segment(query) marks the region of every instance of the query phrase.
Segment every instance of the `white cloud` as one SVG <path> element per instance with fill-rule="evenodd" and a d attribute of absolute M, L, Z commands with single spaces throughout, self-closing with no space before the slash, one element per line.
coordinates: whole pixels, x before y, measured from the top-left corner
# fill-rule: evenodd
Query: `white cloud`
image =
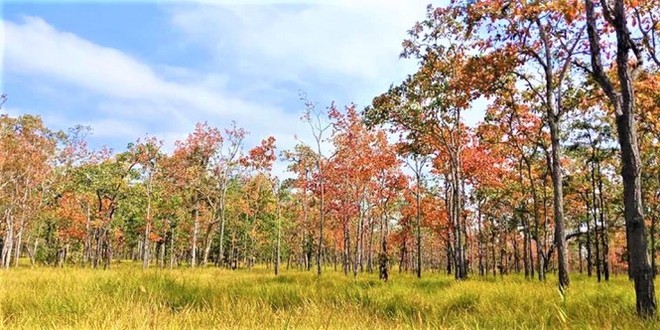
<path fill-rule="evenodd" d="M 415 69 L 415 64 L 399 60 L 398 55 L 407 30 L 415 21 L 424 17 L 426 0 L 392 1 L 340 1 L 277 1 L 278 6 L 270 5 L 271 1 L 252 1 L 260 5 L 221 6 L 205 4 L 189 4 L 166 7 L 172 22 L 186 38 L 172 42 L 190 42 L 206 47 L 213 63 L 213 72 L 170 66 L 166 63 L 150 63 L 117 49 L 106 47 L 72 33 L 59 30 L 39 17 L 25 17 L 19 21 L 2 21 L 4 32 L 2 71 L 32 78 L 44 78 L 56 90 L 62 90 L 62 84 L 79 89 L 91 99 L 93 118 L 82 123 L 94 126 L 94 138 L 127 142 L 148 134 L 166 139 L 166 145 L 172 146 L 174 139 L 184 138 L 194 127 L 194 122 L 205 121 L 220 128 L 228 127 L 232 119 L 252 133 L 246 143 L 251 146 L 270 134 L 277 138 L 278 150 L 291 149 L 296 142 L 294 134 L 311 143 L 309 127 L 298 119 L 303 107 L 299 102 L 285 111 L 278 105 L 258 103 L 251 95 L 267 89 L 281 106 L 284 92 L 295 96 L 297 88 L 307 89 L 331 87 L 321 95 L 310 95 L 311 99 L 324 98 L 346 100 L 364 104 Z M 43 117 L 48 122 L 77 124 L 76 115 L 56 107 Z M 283 171 L 284 164 L 277 164 L 277 173 Z M 248 80 L 235 78 L 236 70 L 241 78 L 252 77 Z M 223 3 L 238 3 L 234 1 L 219 1 Z M 332 95 L 342 92 L 346 95 Z"/>
<path fill-rule="evenodd" d="M 182 139 L 193 130 L 195 122 L 206 121 L 219 128 L 229 127 L 230 121 L 234 120 L 251 133 L 246 142 L 248 146 L 255 144 L 262 138 L 269 135 L 276 136 L 280 150 L 292 148 L 295 142 L 293 138 L 300 123 L 298 113 L 288 113 L 277 107 L 257 103 L 250 100 L 231 96 L 224 90 L 228 77 L 221 73 L 205 74 L 191 71 L 185 68 L 175 68 L 164 65 L 150 65 L 119 50 L 101 46 L 74 34 L 58 30 L 40 18 L 26 16 L 21 22 L 2 21 L 5 39 L 2 51 L 4 55 L 3 71 L 31 78 L 46 77 L 55 90 L 62 90 L 62 83 L 76 87 L 83 95 L 95 94 L 89 113 L 84 117 L 92 119 L 83 120 L 69 110 L 50 105 L 44 105 L 49 109 L 41 113 L 48 124 L 60 128 L 78 124 L 91 125 L 95 134 L 90 138 L 103 143 L 111 143 L 120 149 L 126 143 L 148 134 L 163 138 L 171 150 L 175 139 Z M 9 108 L 10 112 L 15 115 L 22 110 Z"/>
<path fill-rule="evenodd" d="M 146 101 L 180 106 L 185 111 L 202 111 L 209 115 L 258 114 L 262 109 L 259 105 L 226 95 L 216 89 L 210 90 L 210 86 L 216 87 L 225 85 L 221 75 L 213 75 L 203 76 L 201 81 L 181 83 L 162 78 L 147 64 L 116 49 L 100 46 L 71 33 L 59 31 L 40 18 L 26 16 L 21 23 L 3 21 L 5 36 L 4 51 L 4 70 L 31 75 L 42 75 L 92 91 L 109 98 L 133 101 Z M 174 69 L 170 67 L 165 70 L 170 76 L 174 71 L 181 77 L 187 70 L 183 68 Z M 202 76 L 188 73 L 188 77 Z"/>
<path fill-rule="evenodd" d="M 292 1 L 295 5 L 284 6 L 262 5 L 223 6 L 211 5 L 181 6 L 170 12 L 173 24 L 191 40 L 207 48 L 214 54 L 219 65 L 223 65 L 229 56 L 235 54 L 240 60 L 238 64 L 243 72 L 273 81 L 290 81 L 302 86 L 320 81 L 344 88 L 358 102 L 369 101 L 376 93 L 381 92 L 391 83 L 399 81 L 414 69 L 414 63 L 399 60 L 401 42 L 406 36 L 406 31 L 418 20 L 424 17 L 427 0 L 393 1 L 323 1 L 316 5 L 305 5 L 313 1 Z"/>
<path fill-rule="evenodd" d="M 102 47 L 80 38 L 73 34 L 58 31 L 41 19 L 34 17 L 25 17 L 21 25 L 7 20 L 3 22 L 5 34 L 4 52 L 5 60 L 4 65 L 6 70 L 35 74 L 45 74 L 66 81 L 77 84 L 98 92 L 117 97 L 132 98 L 156 95 L 165 92 L 172 87 L 157 78 L 151 70 L 137 61 L 114 49 Z"/>

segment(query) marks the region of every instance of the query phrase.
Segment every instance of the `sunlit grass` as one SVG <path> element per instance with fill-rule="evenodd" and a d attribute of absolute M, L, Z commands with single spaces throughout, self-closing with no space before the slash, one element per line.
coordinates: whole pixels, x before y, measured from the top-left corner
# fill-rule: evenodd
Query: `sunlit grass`
<path fill-rule="evenodd" d="M 389 283 L 381 283 L 375 274 L 361 274 L 357 280 L 329 270 L 319 279 L 312 272 L 286 271 L 278 277 L 273 276 L 270 270 L 260 269 L 233 271 L 215 268 L 162 270 L 158 269 L 141 270 L 138 264 L 123 263 L 108 271 L 73 268 L 21 268 L 0 272 L 0 328 L 105 329 L 150 328 L 289 328 L 338 329 L 361 328 L 463 328 L 472 329 L 559 328 L 592 329 L 615 328 L 644 329 L 660 328 L 658 320 L 640 320 L 635 316 L 632 284 L 624 277 L 614 277 L 611 282 L 598 284 L 594 278 L 574 274 L 571 287 L 564 296 L 560 295 L 552 278 L 546 283 L 527 281 L 519 276 L 479 278 L 475 276 L 465 282 L 457 282 L 447 275 L 428 273 L 420 280 L 411 275 L 394 273 Z"/>

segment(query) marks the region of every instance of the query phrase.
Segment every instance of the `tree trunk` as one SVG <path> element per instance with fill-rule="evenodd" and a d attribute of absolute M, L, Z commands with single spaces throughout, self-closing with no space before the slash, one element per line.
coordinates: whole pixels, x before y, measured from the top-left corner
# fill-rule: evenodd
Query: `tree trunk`
<path fill-rule="evenodd" d="M 324 188 L 325 184 L 324 175 L 322 168 L 321 160 L 318 159 L 316 163 L 319 174 L 320 197 L 319 200 L 319 234 L 317 254 L 317 274 L 320 276 L 322 273 L 322 248 L 324 236 L 323 237 L 324 227 L 324 221 L 325 217 L 324 210 L 325 195 Z M 321 153 L 320 140 L 317 139 L 317 147 L 319 158 Z"/>
<path fill-rule="evenodd" d="M 649 264 L 647 253 L 646 230 L 644 220 L 641 191 L 641 165 L 634 124 L 634 118 L 630 110 L 624 111 L 624 115 L 617 117 L 617 127 L 622 156 L 622 167 L 624 203 L 624 210 L 626 225 L 628 256 L 629 267 L 632 271 L 637 299 L 637 310 L 640 315 L 654 315 L 656 307 L 653 278 L 653 272 Z M 632 108 L 631 102 L 623 102 L 630 104 L 627 106 Z"/>
<path fill-rule="evenodd" d="M 343 227 L 344 231 L 343 262 L 343 266 L 344 274 L 347 275 L 350 269 L 351 264 L 350 255 L 351 255 L 350 248 L 350 234 L 348 226 L 347 219 L 344 219 L 344 223 Z"/>
<path fill-rule="evenodd" d="M 142 246 L 143 248 L 143 259 L 142 257 L 143 263 L 143 269 L 147 269 L 149 266 L 149 239 L 151 227 L 151 226 L 148 220 L 145 226 L 144 237 Z"/>
<path fill-rule="evenodd" d="M 359 217 L 357 225 L 356 238 L 355 251 L 354 256 L 353 273 L 354 277 L 357 277 L 359 266 L 361 269 L 362 259 L 362 248 L 364 233 L 364 223 L 363 225 L 364 217 L 364 213 L 362 209 L 362 202 L 358 203 L 360 211 L 359 212 Z"/>
<path fill-rule="evenodd" d="M 86 208 L 85 231 L 85 235 L 83 248 L 82 265 L 86 265 L 88 260 L 90 260 L 91 254 L 91 247 L 92 243 L 91 241 L 92 237 L 92 233 L 90 228 L 91 226 L 91 214 L 90 205 L 86 203 Z"/>
<path fill-rule="evenodd" d="M 389 227 L 387 214 L 384 214 L 381 223 L 381 229 L 380 227 L 381 235 L 381 251 L 379 255 L 379 278 L 387 282 L 389 278 L 389 262 L 388 241 L 387 243 Z"/>
<path fill-rule="evenodd" d="M 194 210 L 193 211 L 193 229 L 191 247 L 191 255 L 190 264 L 192 268 L 196 268 L 197 254 L 197 245 L 199 226 L 199 211 L 196 206 Z"/>
<path fill-rule="evenodd" d="M 635 122 L 635 95 L 629 70 L 628 56 L 633 45 L 627 25 L 625 5 L 623 0 L 615 0 L 612 8 L 606 9 L 610 15 L 607 16 L 615 30 L 617 42 L 616 65 L 618 82 L 617 91 L 612 83 L 605 73 L 601 60 L 600 37 L 597 30 L 594 3 L 589 0 L 585 0 L 585 5 L 593 76 L 608 97 L 614 109 L 619 143 L 621 150 L 621 175 L 623 179 L 623 198 L 626 227 L 626 237 L 628 252 L 628 265 L 635 284 L 635 291 L 637 303 L 637 313 L 642 316 L 650 317 L 654 315 L 656 310 L 655 293 L 653 278 L 653 272 L 649 264 L 647 252 L 646 231 L 642 201 L 642 194 L 641 177 L 642 171 Z M 644 59 L 637 55 L 637 61 L 640 62 Z"/>
<path fill-rule="evenodd" d="M 525 279 L 529 279 L 529 265 L 528 261 L 529 255 L 528 257 L 527 235 L 528 235 L 525 224 L 524 218 L 521 214 L 521 224 L 523 227 L 523 266 Z"/>
<path fill-rule="evenodd" d="M 174 249 L 174 239 L 175 233 L 173 229 L 170 229 L 170 242 L 169 246 L 170 250 L 170 257 L 169 268 L 172 269 L 173 269 L 175 260 Z"/>
<path fill-rule="evenodd" d="M 569 286 L 570 280 L 568 271 L 567 248 L 565 237 L 563 199 L 563 191 L 562 174 L 560 154 L 559 127 L 558 119 L 554 114 L 550 114 L 555 118 L 550 122 L 551 144 L 552 147 L 551 154 L 552 159 L 551 164 L 551 176 L 553 184 L 553 206 L 555 226 L 555 244 L 557 251 L 558 273 L 559 285 L 561 291 Z"/>
<path fill-rule="evenodd" d="M 531 162 L 525 157 L 524 159 L 527 171 L 527 176 L 530 183 L 531 192 L 532 192 L 533 205 L 534 227 L 537 256 L 537 270 L 539 282 L 545 279 L 543 260 L 544 262 L 543 253 L 545 248 L 540 236 L 540 224 L 539 226 L 540 219 L 539 212 L 538 197 L 536 189 L 536 184 L 532 174 Z"/>
<path fill-rule="evenodd" d="M 614 109 L 619 143 L 621 150 L 621 173 L 623 180 L 624 211 L 625 217 L 629 268 L 635 283 L 637 313 L 641 316 L 648 317 L 655 315 L 656 305 L 653 276 L 647 253 L 647 235 L 644 218 L 641 189 L 641 164 L 635 124 L 635 97 L 629 65 L 629 52 L 634 45 L 627 26 L 625 5 L 623 0 L 615 0 L 612 8 L 607 9 L 612 25 L 615 29 L 617 42 L 616 64 L 618 84 L 616 93 L 612 83 L 605 73 L 601 60 L 600 37 L 597 30 L 594 3 L 589 0 L 585 0 L 585 5 L 593 76 L 608 97 Z M 644 61 L 638 55 L 637 61 Z"/>
<path fill-rule="evenodd" d="M 5 230 L 5 236 L 3 241 L 2 260 L 2 266 L 6 269 L 10 268 L 10 261 L 12 253 L 14 240 L 13 233 L 13 223 L 9 218 L 7 221 L 7 227 Z"/>
<path fill-rule="evenodd" d="M 14 256 L 14 266 L 18 268 L 20 255 L 22 248 L 22 239 L 24 228 L 24 222 L 23 218 L 19 224 L 18 234 L 17 232 L 15 247 Z"/>
<path fill-rule="evenodd" d="M 422 265 L 421 256 L 421 195 L 421 168 L 418 166 L 416 166 L 416 180 L 417 184 L 416 191 L 416 226 L 417 232 L 416 230 L 417 248 L 417 265 L 416 274 L 418 278 L 421 278 Z"/>
<path fill-rule="evenodd" d="M 518 245 L 517 241 L 518 241 L 516 237 L 514 235 L 513 239 L 514 259 L 514 267 L 516 274 L 519 274 L 520 272 L 519 257 Z"/>
<path fill-rule="evenodd" d="M 218 258 L 216 261 L 219 265 L 223 265 L 224 255 L 224 246 L 225 224 L 225 207 L 226 201 L 227 185 L 227 181 L 226 176 L 223 180 L 223 186 L 221 198 L 220 213 L 220 240 L 219 245 Z"/>
<path fill-rule="evenodd" d="M 591 197 L 592 215 L 594 227 L 594 235 L 595 261 L 595 265 L 597 277 L 598 282 L 601 282 L 601 266 L 600 243 L 599 238 L 598 219 L 597 215 L 599 211 L 598 204 L 596 197 L 596 186 L 595 173 L 596 169 L 594 164 L 596 160 L 595 147 L 594 147 L 592 155 L 591 174 Z"/>
<path fill-rule="evenodd" d="M 478 255 L 478 259 L 479 275 L 484 277 L 485 273 L 483 259 L 483 244 L 482 221 L 482 212 L 481 208 L 482 204 L 480 200 L 477 209 L 477 235 L 478 243 L 477 241 Z"/>
<path fill-rule="evenodd" d="M 281 240 L 281 209 L 280 205 L 279 196 L 278 195 L 277 208 L 277 232 L 276 253 L 275 264 L 274 268 L 274 272 L 276 276 L 279 275 L 280 258 Z"/>
<path fill-rule="evenodd" d="M 367 251 L 367 270 L 369 273 L 373 273 L 373 238 L 375 227 L 375 222 L 371 216 L 369 222 L 368 220 L 369 226 L 369 237 Z"/>
<path fill-rule="evenodd" d="M 587 264 L 587 273 L 590 278 L 592 275 L 592 254 L 591 245 L 592 247 L 591 240 L 591 232 L 589 214 L 593 212 L 593 210 L 588 199 L 585 199 L 587 214 L 586 219 L 587 232 L 586 233 L 586 248 L 587 254 L 586 258 Z M 589 197 L 583 196 L 585 198 Z"/>
<path fill-rule="evenodd" d="M 580 241 L 578 241 L 578 248 L 579 266 L 579 273 L 582 274 L 583 272 L 583 260 L 582 251 L 583 243 Z"/>

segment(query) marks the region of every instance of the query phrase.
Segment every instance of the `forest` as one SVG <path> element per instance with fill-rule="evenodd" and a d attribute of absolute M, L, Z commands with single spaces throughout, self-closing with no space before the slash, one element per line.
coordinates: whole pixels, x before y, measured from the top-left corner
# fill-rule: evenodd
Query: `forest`
<path fill-rule="evenodd" d="M 176 313 L 188 321 L 178 327 L 211 328 L 228 319 L 227 327 L 330 327 L 335 328 L 366 327 L 501 328 L 513 323 L 523 328 L 608 327 L 652 328 L 657 326 L 654 279 L 658 270 L 660 188 L 660 4 L 656 1 L 623 0 L 489 1 L 458 0 L 444 6 L 428 6 L 426 16 L 412 26 L 402 43 L 401 57 L 418 63 L 416 72 L 375 96 L 369 106 L 316 103 L 313 96 L 300 93 L 300 116 L 314 139 L 300 142 L 291 150 L 282 150 L 273 136 L 264 136 L 258 145 L 247 145 L 246 136 L 257 135 L 232 122 L 221 128 L 202 122 L 170 151 L 160 136 L 139 136 L 123 150 L 89 147 L 87 139 L 94 129 L 80 124 L 65 131 L 48 128 L 39 115 L 0 115 L 0 249 L 1 325 L 29 328 L 44 321 L 43 326 L 106 327 L 114 323 L 98 314 L 77 323 L 52 306 L 32 315 L 29 304 L 59 299 L 49 282 L 94 301 L 112 305 L 115 300 L 161 299 L 158 323 L 141 324 L 137 315 L 119 327 L 158 327 L 175 325 Z M 479 105 L 485 106 L 485 117 L 476 125 L 467 125 L 464 118 Z M 116 305 L 114 312 L 147 316 L 152 310 Z M 262 324 L 239 313 L 258 313 L 263 304 L 271 304 Z M 324 308 L 337 314 L 346 313 L 348 319 L 324 322 Z M 507 318 L 506 306 L 513 301 L 523 306 Z M 66 299 L 63 306 L 81 313 L 86 309 Z M 93 286 L 96 297 L 89 297 L 76 283 Z M 272 170 L 276 162 L 287 163 L 287 174 Z M 12 95 L 2 95 L 2 105 L 12 104 Z M 373 318 L 359 322 L 361 309 Z M 18 290 L 30 291 L 34 297 L 19 296 Z M 44 296 L 30 286 L 47 287 Z M 225 292 L 250 298 L 235 300 Z M 432 295 L 440 289 L 446 297 Z"/>

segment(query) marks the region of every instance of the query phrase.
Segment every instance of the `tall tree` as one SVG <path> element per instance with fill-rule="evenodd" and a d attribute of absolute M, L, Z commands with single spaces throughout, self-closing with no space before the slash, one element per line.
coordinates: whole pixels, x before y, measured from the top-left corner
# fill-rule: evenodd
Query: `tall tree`
<path fill-rule="evenodd" d="M 324 235 L 325 213 L 325 179 L 324 168 L 326 159 L 324 158 L 322 148 L 324 140 L 328 131 L 332 127 L 325 120 L 323 111 L 317 109 L 316 105 L 304 96 L 300 98 L 305 102 L 305 110 L 302 119 L 309 124 L 314 138 L 316 150 L 316 169 L 318 174 L 320 198 L 319 199 L 319 234 L 316 259 L 317 263 L 317 275 L 321 276 L 322 270 L 322 262 Z"/>
<path fill-rule="evenodd" d="M 646 225 L 644 221 L 644 214 L 642 196 L 642 172 L 636 124 L 636 98 L 633 83 L 638 72 L 643 68 L 646 57 L 639 40 L 635 40 L 629 26 L 632 13 L 636 13 L 642 33 L 647 35 L 641 40 L 653 40 L 652 47 L 644 47 L 656 65 L 660 63 L 655 55 L 655 37 L 658 32 L 657 23 L 653 22 L 650 29 L 643 29 L 650 24 L 643 21 L 641 10 L 646 9 L 650 20 L 658 16 L 652 13 L 658 10 L 657 6 L 643 7 L 638 1 L 631 5 L 622 0 L 607 1 L 601 0 L 599 16 L 597 16 L 596 9 L 597 4 L 590 0 L 585 0 L 586 25 L 588 34 L 591 68 L 590 75 L 602 89 L 614 111 L 619 143 L 621 150 L 621 175 L 623 179 L 623 193 L 629 268 L 635 284 L 636 300 L 636 309 L 640 316 L 653 316 L 656 311 L 656 303 L 652 270 L 648 258 Z M 616 75 L 614 79 L 608 75 L 603 58 L 604 51 L 615 54 Z M 611 35 L 607 29 L 611 30 L 615 35 L 616 45 L 609 44 L 603 37 Z M 634 58 L 631 62 L 631 52 Z"/>

